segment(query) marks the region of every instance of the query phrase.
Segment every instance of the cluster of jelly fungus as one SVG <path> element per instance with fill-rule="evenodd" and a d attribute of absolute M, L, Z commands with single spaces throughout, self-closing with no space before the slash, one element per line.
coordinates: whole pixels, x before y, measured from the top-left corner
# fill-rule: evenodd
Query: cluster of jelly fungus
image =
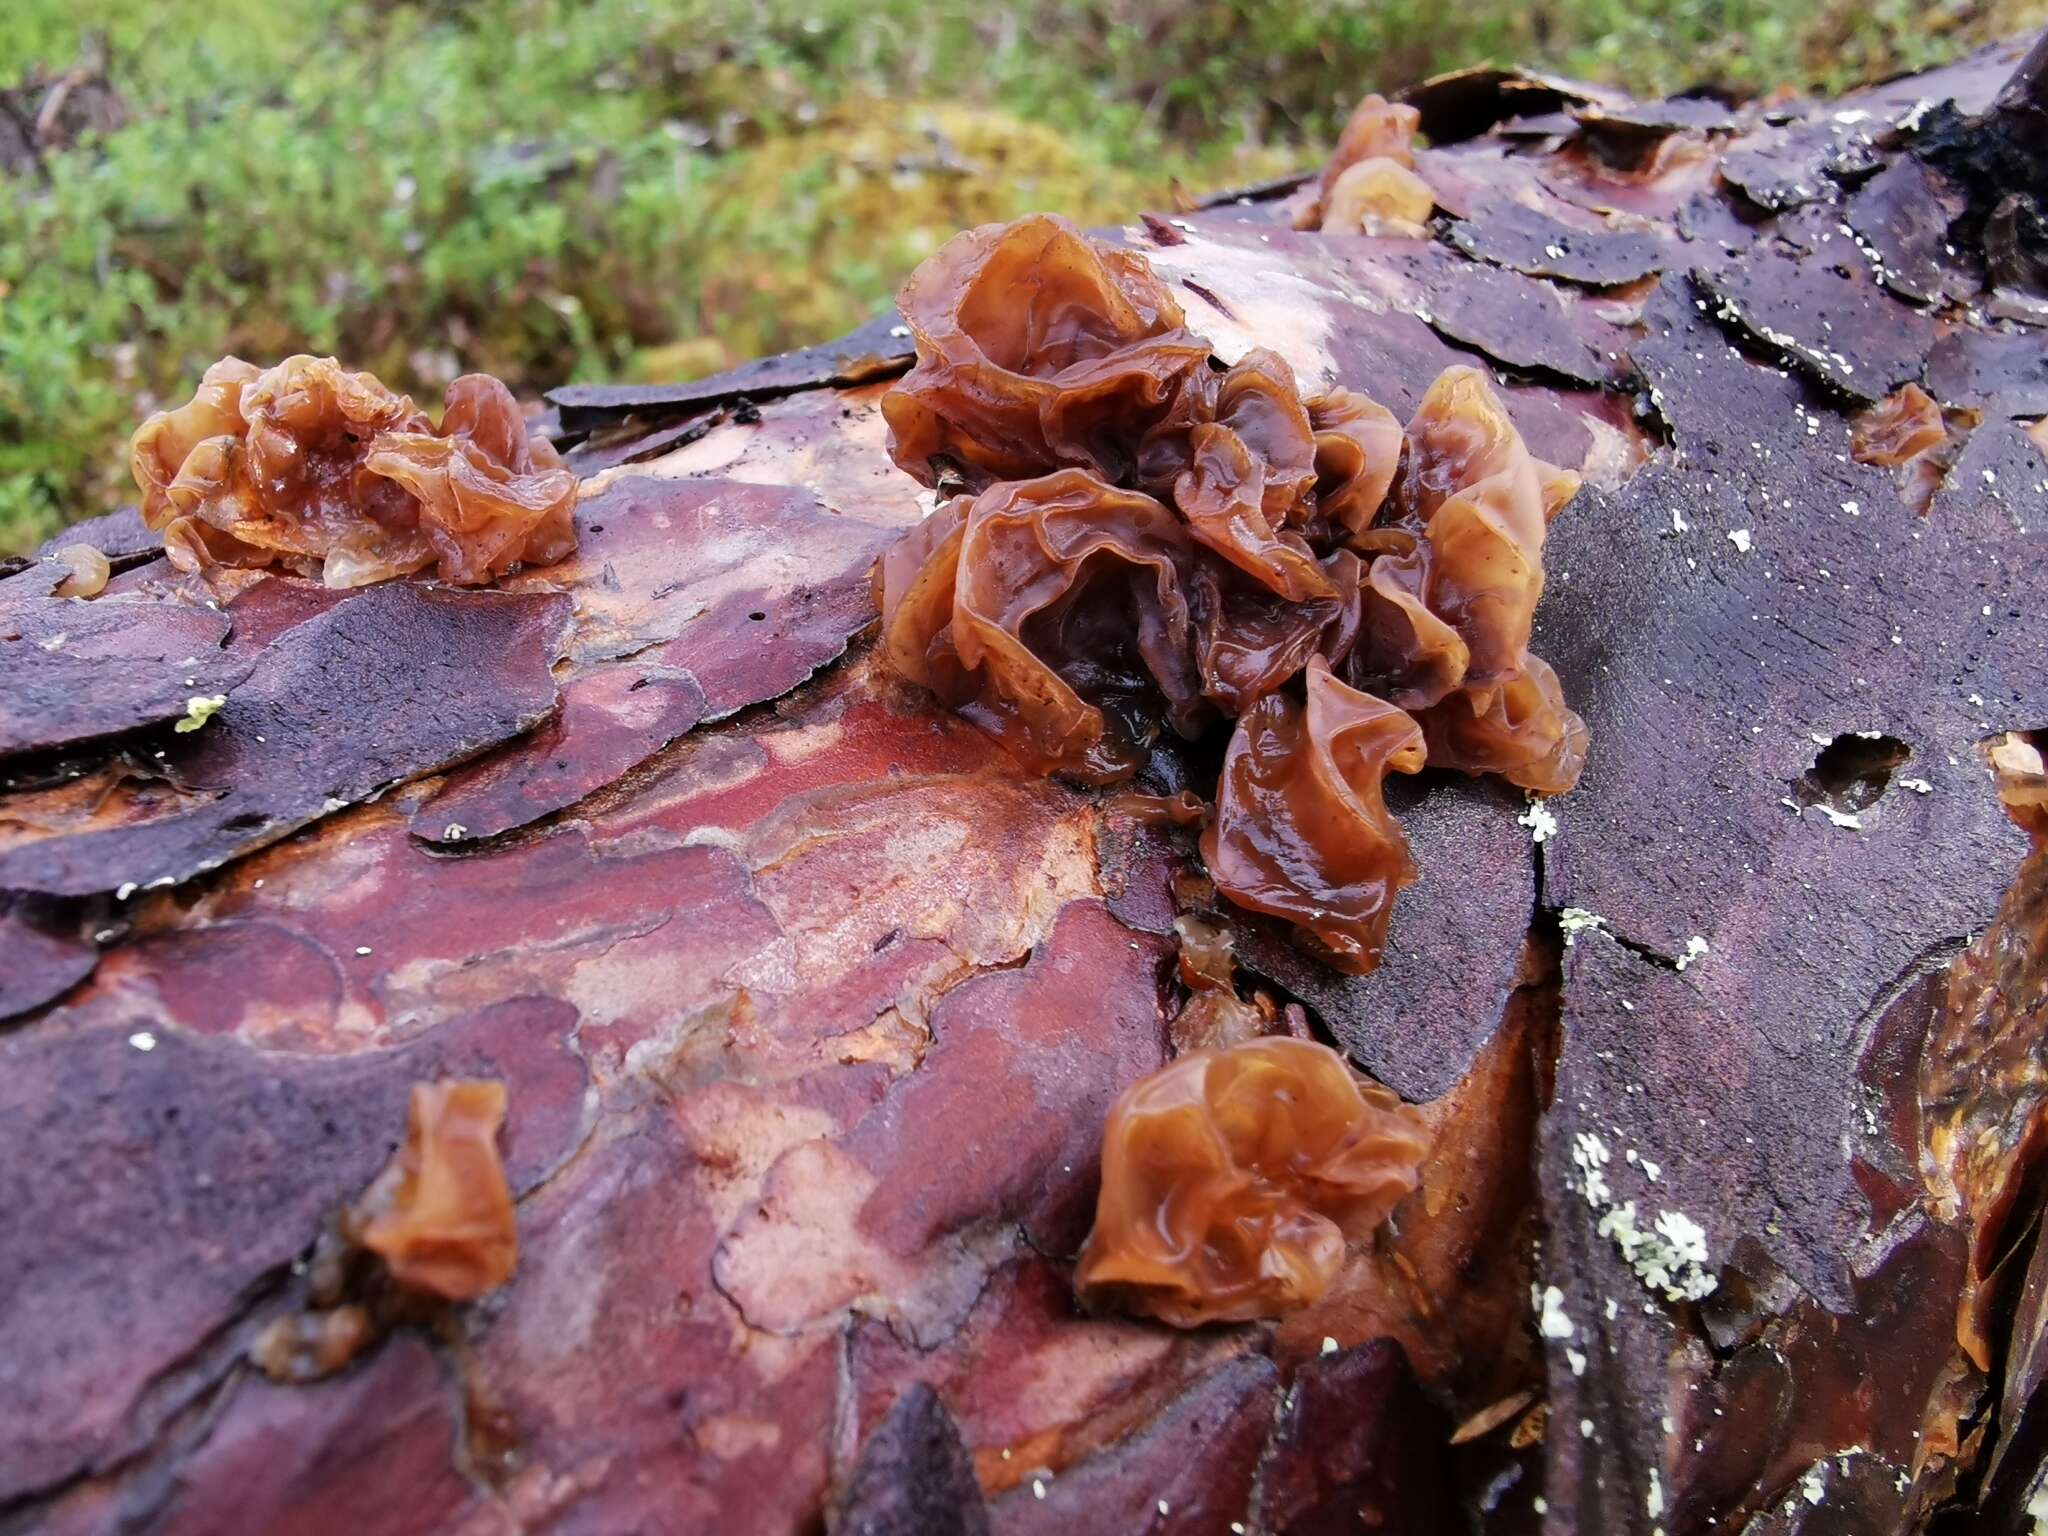
<path fill-rule="evenodd" d="M 1342 1265 L 1347 1243 L 1368 1236 L 1416 1184 L 1429 1141 L 1422 1115 L 1383 1087 L 1362 1082 L 1334 1050 L 1315 1042 L 1274 1035 L 1224 1049 L 1189 1053 L 1126 1090 L 1110 1111 L 1104 1134 L 1102 1183 L 1095 1222 L 1080 1257 L 1075 1283 L 1083 1298 L 1185 1327 L 1274 1316 L 1316 1301 Z"/>
<path fill-rule="evenodd" d="M 146 525 L 163 532 L 167 556 L 181 570 L 275 565 L 319 578 L 332 587 L 353 587 L 433 568 L 442 581 L 468 585 L 488 583 L 518 565 L 548 565 L 573 552 L 577 479 L 546 440 L 533 438 L 510 390 L 488 375 L 465 375 L 450 384 L 439 424 L 370 375 L 344 369 L 333 359 L 300 355 L 265 371 L 232 356 L 208 368 L 191 402 L 148 418 L 131 440 L 130 459 Z"/>
<path fill-rule="evenodd" d="M 516 1268 L 518 1251 L 514 1208 L 496 1143 L 507 1105 L 504 1084 L 491 1080 L 449 1080 L 414 1085 L 411 1093 L 407 1141 L 346 1218 L 346 1234 L 358 1246 L 381 1256 L 392 1278 L 403 1288 L 451 1301 L 471 1301 L 507 1282 Z"/>
<path fill-rule="evenodd" d="M 876 571 L 885 660 L 998 739 L 1029 768 L 1099 785 L 1129 778 L 1167 732 L 1193 739 L 1220 722 L 1236 722 L 1204 847 L 1215 888 L 1232 903 L 1293 922 L 1307 947 L 1354 974 L 1378 964 L 1395 893 L 1417 877 L 1404 837 L 1381 801 L 1383 776 L 1429 765 L 1499 775 L 1534 792 L 1557 794 L 1577 782 L 1588 739 L 1549 668 L 1528 650 L 1548 522 L 1577 490 L 1578 476 L 1532 457 L 1483 371 L 1456 366 L 1434 381 L 1407 427 L 1362 393 L 1340 388 L 1304 399 L 1284 358 L 1259 348 L 1222 367 L 1142 258 L 1098 246 L 1059 218 L 1039 216 L 958 236 L 916 272 L 900 299 L 918 342 L 918 365 L 882 402 L 897 463 L 929 486 L 965 485 L 886 554 Z"/>

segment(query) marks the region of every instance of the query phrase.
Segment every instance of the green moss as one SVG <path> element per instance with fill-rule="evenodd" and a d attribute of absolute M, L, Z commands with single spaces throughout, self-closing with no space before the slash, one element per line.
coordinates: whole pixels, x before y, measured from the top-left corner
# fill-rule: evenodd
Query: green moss
<path fill-rule="evenodd" d="M 296 0 L 11 0 L 0 36 L 0 84 L 78 57 L 80 19 L 104 33 L 129 121 L 106 137 L 50 155 L 47 176 L 0 182 L 0 548 L 17 549 L 126 495 L 124 438 L 144 413 L 185 396 L 207 362 L 229 349 L 265 361 L 294 350 L 332 351 L 430 399 L 453 372 L 481 367 L 530 392 L 567 377 L 672 376 L 827 337 L 874 312 L 917 259 L 958 226 L 1044 207 L 1095 220 L 1312 159 L 1358 94 L 1456 63 L 1520 57 L 1650 90 L 1711 76 L 1736 85 L 1836 88 L 1850 77 L 1930 62 L 2042 14 L 2046 0 L 1980 6 L 1679 0 L 1649 17 L 1621 0 L 1481 1 L 1447 10 L 1415 0 L 765 0 Z"/>

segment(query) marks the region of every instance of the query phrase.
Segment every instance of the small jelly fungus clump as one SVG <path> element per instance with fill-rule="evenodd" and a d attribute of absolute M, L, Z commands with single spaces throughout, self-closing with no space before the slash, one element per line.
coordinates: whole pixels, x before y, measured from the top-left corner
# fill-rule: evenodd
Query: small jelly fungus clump
<path fill-rule="evenodd" d="M 344 1226 L 354 1243 L 381 1256 L 394 1280 L 404 1288 L 453 1301 L 474 1300 L 508 1281 L 517 1265 L 515 1213 L 495 1141 L 507 1106 L 504 1084 L 488 1080 L 451 1080 L 412 1087 L 407 1143 L 352 1210 Z"/>
<path fill-rule="evenodd" d="M 1586 745 L 1585 726 L 1565 707 L 1553 672 L 1527 649 L 1542 582 L 1541 550 L 1549 520 L 1577 489 L 1577 477 L 1533 459 L 1482 372 L 1465 366 L 1445 370 L 1427 391 L 1408 430 L 1403 472 L 1390 509 L 1368 539 L 1381 552 L 1366 577 L 1364 634 L 1353 656 L 1352 680 L 1417 713 L 1430 740 L 1430 763 L 1471 773 L 1496 773 L 1538 794 L 1557 794 L 1577 783 Z"/>
<path fill-rule="evenodd" d="M 59 548 L 48 557 L 49 563 L 63 569 L 64 573 L 52 590 L 54 596 L 62 598 L 91 598 L 103 591 L 110 577 L 110 562 L 102 551 L 87 544 L 71 544 Z"/>
<path fill-rule="evenodd" d="M 1095 1223 L 1081 1255 L 1075 1282 L 1083 1297 L 1187 1327 L 1272 1316 L 1312 1303 L 1324 1293 L 1342 1264 L 1347 1241 L 1366 1237 L 1416 1184 L 1428 1141 L 1422 1116 L 1386 1089 L 1361 1082 L 1336 1052 L 1316 1042 L 1268 1036 L 1222 1050 L 1192 1052 L 1128 1088 L 1112 1108 L 1104 1131 L 1102 1182 Z"/>
<path fill-rule="evenodd" d="M 1323 209 L 1321 227 L 1327 233 L 1364 233 L 1370 235 L 1399 235 L 1417 239 L 1427 233 L 1424 226 L 1436 208 L 1433 189 L 1419 175 L 1395 161 L 1384 157 L 1371 157 L 1348 167 L 1333 183 Z"/>
<path fill-rule="evenodd" d="M 1193 740 L 1220 721 L 1236 721 L 1205 852 L 1216 887 L 1233 903 L 1294 922 L 1311 949 L 1353 973 L 1378 963 L 1394 893 L 1417 877 L 1404 838 L 1380 799 L 1384 774 L 1440 765 L 1556 795 L 1577 782 L 1588 739 L 1548 666 L 1528 651 L 1548 523 L 1576 492 L 1579 477 L 1531 456 L 1484 373 L 1466 366 L 1444 371 L 1405 428 L 1368 396 L 1342 387 L 1304 399 L 1284 358 L 1259 348 L 1222 368 L 1141 258 L 1095 247 L 1061 219 L 1037 217 L 960 235 L 918 271 L 900 297 L 920 349 L 918 367 L 882 402 L 897 463 L 928 485 L 966 485 L 886 554 L 877 572 L 885 660 L 1001 741 L 1029 768 L 1101 785 L 1130 777 L 1168 733 Z"/>
<path fill-rule="evenodd" d="M 1198 684 L 1187 656 L 1190 617 L 1184 588 L 1194 560 L 1194 541 L 1170 508 L 1140 491 L 1118 489 L 1088 470 L 1070 469 L 1040 478 L 992 486 L 976 498 L 950 501 L 887 555 L 881 565 L 884 651 L 902 674 L 926 686 L 1001 741 L 1026 765 L 1102 783 L 1127 776 L 1137 764 L 1133 733 L 1112 721 L 1120 709 L 1142 710 L 1150 683 L 1184 711 L 1198 704 Z M 1120 623 L 1126 614 L 1137 614 L 1136 634 Z"/>
<path fill-rule="evenodd" d="M 1295 228 L 1357 234 L 1368 218 L 1389 220 L 1412 227 L 1395 230 L 1366 229 L 1365 233 L 1416 232 L 1434 209 L 1434 194 L 1416 173 L 1413 143 L 1420 121 L 1420 111 L 1408 105 L 1391 103 L 1377 93 L 1367 95 L 1356 107 L 1316 182 L 1291 201 L 1291 220 Z"/>
<path fill-rule="evenodd" d="M 182 570 L 279 564 L 339 587 L 357 586 L 434 567 L 440 579 L 461 584 L 484 584 L 519 564 L 550 564 L 573 551 L 576 478 L 546 441 L 532 439 L 511 392 L 493 378 L 468 374 L 449 386 L 440 425 L 367 374 L 344 370 L 334 359 L 294 356 L 265 372 L 233 357 L 209 367 L 191 402 L 148 419 L 132 438 L 130 455 L 145 524 L 164 533 L 166 554 Z"/>
<path fill-rule="evenodd" d="M 1851 455 L 1858 463 L 1897 468 L 1901 498 L 1916 511 L 1925 515 L 1961 447 L 1960 437 L 1952 437 L 1941 406 L 1917 385 L 1907 384 L 1857 415 L 1851 422 Z"/>

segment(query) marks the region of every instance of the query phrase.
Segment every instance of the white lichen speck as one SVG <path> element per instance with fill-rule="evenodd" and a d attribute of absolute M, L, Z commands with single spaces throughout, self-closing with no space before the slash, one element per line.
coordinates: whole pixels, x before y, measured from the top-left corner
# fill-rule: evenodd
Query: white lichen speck
<path fill-rule="evenodd" d="M 1827 1476 L 1826 1462 L 1818 1462 L 1801 1479 L 1800 1491 L 1807 1503 L 1818 1506 L 1824 1501 Z"/>
<path fill-rule="evenodd" d="M 1575 1334 L 1575 1326 L 1563 1308 L 1563 1293 L 1559 1287 L 1552 1285 L 1545 1287 L 1532 1286 L 1532 1303 L 1538 1312 L 1538 1325 L 1541 1336 L 1547 1339 L 1560 1340 L 1572 1338 Z"/>

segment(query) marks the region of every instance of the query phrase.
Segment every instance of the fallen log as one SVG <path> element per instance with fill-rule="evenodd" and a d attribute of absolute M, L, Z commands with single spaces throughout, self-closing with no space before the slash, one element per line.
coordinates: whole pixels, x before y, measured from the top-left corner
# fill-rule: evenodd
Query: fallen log
<path fill-rule="evenodd" d="M 582 482 L 574 555 L 471 593 L 406 581 L 339 592 L 275 571 L 232 584 L 216 612 L 121 519 L 104 526 L 118 568 L 99 597 L 60 599 L 44 562 L 0 580 L 0 644 L 10 686 L 0 780 L 0 1520 L 8 1530 L 1418 1531 L 1789 1532 L 2021 1529 L 2044 1476 L 2044 891 L 2039 751 L 2048 722 L 2048 460 L 2024 423 L 2048 409 L 2037 250 L 2048 45 L 2012 45 L 1828 103 L 1643 102 L 1511 70 L 1445 76 L 1408 93 L 1431 143 L 1413 157 L 1439 213 L 1419 235 L 1298 228 L 1295 183 L 1108 233 L 1163 276 L 1222 362 L 1272 347 L 1308 390 L 1359 389 L 1405 419 L 1446 365 L 1485 363 L 1534 453 L 1587 481 L 1551 529 L 1537 643 L 1592 732 L 1581 786 L 1553 802 L 1430 772 L 1388 794 L 1421 867 L 1372 974 L 1343 976 L 1207 886 L 1193 832 L 1107 791 L 1042 777 L 877 663 L 870 569 L 935 499 L 890 460 L 879 402 L 913 350 L 892 316 L 849 339 L 679 389 L 563 390 L 553 426 Z M 1184 1330 L 1075 1303 L 1111 1103 L 1170 1059 L 1187 919 L 1225 929 L 1241 976 L 1422 1111 L 1431 1136 L 1419 1183 L 1316 1303 L 1281 1319 Z M 406 1142 L 414 1084 L 498 1081 L 517 1269 L 479 1301 L 410 1295 L 347 1235 Z M 1851 423 L 1910 383 L 1944 418 L 1924 513 L 1892 464 L 1857 461 Z M 1156 750 L 1136 787 L 1171 795 L 1215 756 L 1200 744 Z"/>

